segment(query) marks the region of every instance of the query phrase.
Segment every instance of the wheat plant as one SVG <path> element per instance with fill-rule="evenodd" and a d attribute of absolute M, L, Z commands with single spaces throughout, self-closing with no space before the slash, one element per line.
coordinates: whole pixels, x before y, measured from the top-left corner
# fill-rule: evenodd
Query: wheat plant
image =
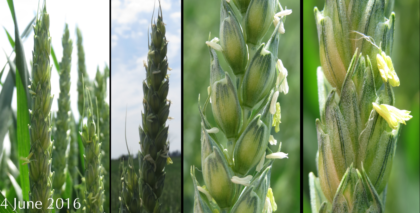
<path fill-rule="evenodd" d="M 120 199 L 123 205 L 120 210 L 130 212 L 159 212 L 161 203 L 158 201 L 163 191 L 166 173 L 165 172 L 165 165 L 173 163 L 168 155 L 169 148 L 168 135 L 168 127 L 166 123 L 169 113 L 170 102 L 167 98 L 169 87 L 168 63 L 166 54 L 167 52 L 168 42 L 165 35 L 166 31 L 163 19 L 162 10 L 159 2 L 158 16 L 156 21 L 152 21 L 151 26 L 150 40 L 148 42 L 149 50 L 147 60 L 144 64 L 146 71 L 146 80 L 143 81 L 143 93 L 144 97 L 143 102 L 144 111 L 142 114 L 142 124 L 139 128 L 141 152 L 138 153 L 139 165 L 139 174 L 134 169 L 133 157 L 129 153 L 128 168 L 123 170 L 123 182 L 122 195 Z"/>
<path fill-rule="evenodd" d="M 194 212 L 249 212 L 256 213 L 276 211 L 277 207 L 274 201 L 273 191 L 270 187 L 270 179 L 273 160 L 287 158 L 287 153 L 280 152 L 281 142 L 277 148 L 277 141 L 271 134 L 271 126 L 278 132 L 281 120 L 280 105 L 277 99 L 280 93 L 288 94 L 287 72 L 278 56 L 278 47 L 281 34 L 285 34 L 284 23 L 286 16 L 291 14 L 292 10 L 284 9 L 277 0 L 256 0 L 246 1 L 240 0 L 228 1 L 222 0 L 220 10 L 220 26 L 219 37 L 206 42 L 209 48 L 210 56 L 210 85 L 207 90 L 209 94 L 203 108 L 199 107 L 201 118 L 201 168 L 204 181 L 204 185 L 200 185 L 196 179 L 195 167 L 190 168 L 195 189 Z M 223 70 L 219 63 L 218 54 L 223 56 L 231 68 L 233 75 L 229 74 Z M 210 103 L 216 125 L 211 124 L 205 110 Z M 263 41 L 266 34 L 271 35 L 267 41 Z M 222 132 L 224 136 L 218 137 L 217 132 Z M 274 28 L 273 32 L 269 30 L 273 22 Z"/>
<path fill-rule="evenodd" d="M 46 10 L 45 4 L 37 17 L 34 29 L 35 34 L 34 39 L 33 64 L 32 71 L 32 79 L 29 91 L 31 95 L 32 103 L 30 131 L 31 141 L 31 148 L 29 156 L 26 158 L 30 161 L 29 166 L 30 188 L 31 186 L 30 199 L 33 201 L 41 201 L 41 209 L 32 208 L 32 212 L 51 212 L 48 208 L 52 194 L 51 151 L 52 153 L 51 130 L 51 107 L 53 98 L 51 95 L 51 76 L 50 55 L 51 48 L 50 44 L 51 40 L 49 33 L 49 23 L 50 25 L 49 15 Z"/>
<path fill-rule="evenodd" d="M 85 102 L 84 95 L 84 86 L 89 89 L 90 89 L 90 82 L 88 74 L 86 70 L 85 58 L 85 54 L 83 44 L 83 39 L 81 30 L 78 28 L 76 28 L 77 38 L 77 44 L 78 66 L 78 81 L 77 85 L 78 97 L 78 109 L 79 113 L 81 116 L 86 115 L 83 111 L 87 106 L 89 102 Z M 87 104 L 84 107 L 83 104 Z"/>
<path fill-rule="evenodd" d="M 55 123 L 56 129 L 54 132 L 54 141 L 52 153 L 52 157 L 55 161 L 52 161 L 52 171 L 54 172 L 53 185 L 54 193 L 59 197 L 65 188 L 63 187 L 65 183 L 68 169 L 67 166 L 68 157 L 67 148 L 70 142 L 70 127 L 71 123 L 70 102 L 70 96 L 69 92 L 71 83 L 70 80 L 71 60 L 71 56 L 73 47 L 72 41 L 69 37 L 69 32 L 67 24 L 65 26 L 64 34 L 62 38 L 63 51 L 63 55 L 62 60 L 60 64 L 61 71 L 60 72 L 60 94 L 58 100 L 58 108 L 57 117 Z"/>
<path fill-rule="evenodd" d="M 390 56 L 392 52 L 395 20 L 395 15 L 392 11 L 393 1 L 378 0 L 366 1 L 358 1 L 344 0 L 342 1 L 326 1 L 323 12 L 315 8 L 315 14 L 318 33 L 321 67 L 317 69 L 318 83 L 318 92 L 321 118 L 316 120 L 316 125 L 318 140 L 317 168 L 319 177 L 309 173 L 312 212 L 384 212 L 388 180 L 390 175 L 397 142 L 401 128 L 400 123 L 405 124 L 411 117 L 407 110 L 400 110 L 395 107 L 396 99 L 392 88 L 400 86 L 400 82 Z"/>
<path fill-rule="evenodd" d="M 105 67 L 104 73 L 101 73 L 98 66 L 95 78 L 94 87 L 94 93 L 96 98 L 95 105 L 97 109 L 96 113 L 94 112 L 96 120 L 98 120 L 100 132 L 99 139 L 102 144 L 101 149 L 103 154 L 101 163 L 103 168 L 104 180 L 104 185 L 105 189 L 109 189 L 109 163 L 110 165 L 109 158 L 109 107 L 105 100 L 107 93 L 107 67 Z M 105 196 L 104 206 L 108 206 L 109 200 L 108 196 Z"/>
<path fill-rule="evenodd" d="M 15 7 L 13 0 L 8 0 L 7 4 L 14 22 L 14 37 L 5 29 L 8 40 L 13 50 L 12 54 L 6 55 L 9 71 L 5 72 L 6 65 L 0 71 L 0 80 L 3 73 L 7 73 L 6 81 L 0 83 L 0 171 L 0 198 L 3 211 L 12 212 L 108 212 L 108 206 L 103 205 L 105 195 L 102 174 L 103 169 L 101 155 L 109 155 L 109 149 L 101 150 L 100 143 L 109 137 L 109 133 L 99 135 L 99 128 L 105 130 L 109 129 L 109 107 L 106 102 L 106 79 L 109 75 L 109 69 L 105 68 L 105 77 L 100 86 L 101 96 L 101 112 L 97 111 L 95 115 L 103 120 L 93 122 L 92 113 L 92 104 L 86 95 L 93 92 L 92 84 L 87 77 L 87 72 L 84 66 L 84 54 L 80 30 L 78 29 L 79 56 L 81 66 L 82 88 L 84 80 L 90 86 L 81 97 L 82 102 L 80 111 L 81 117 L 79 122 L 74 121 L 74 112 L 70 108 L 71 90 L 71 55 L 73 46 L 67 24 L 62 38 L 63 54 L 59 64 L 51 42 L 50 30 L 54 32 L 54 27 L 50 27 L 50 18 L 47 12 L 45 0 L 39 2 L 37 14 L 20 35 L 18 28 Z M 59 84 L 58 110 L 55 114 L 51 110 L 53 102 L 51 84 L 53 65 L 59 74 Z M 27 66 L 23 42 L 34 31 L 34 44 L 30 70 Z M 84 109 L 89 107 L 90 111 L 88 122 L 84 129 L 78 129 L 84 117 L 82 112 L 89 113 Z M 17 113 L 12 107 L 13 93 L 15 86 L 17 93 Z M 11 143 L 3 143 L 3 139 L 8 131 Z M 78 130 L 82 132 L 79 138 Z M 86 144 L 86 153 L 83 145 Z"/>
<path fill-rule="evenodd" d="M 85 182 L 85 208 L 86 212 L 101 213 L 103 212 L 104 192 L 103 177 L 102 173 L 103 169 L 101 162 L 102 153 L 101 150 L 101 144 L 99 140 L 100 128 L 97 124 L 100 122 L 93 120 L 93 110 L 94 110 L 89 90 L 85 88 L 84 95 L 85 101 L 89 102 L 88 107 L 85 111 L 87 114 L 87 123 L 83 125 L 81 134 L 82 141 L 85 148 Z"/>

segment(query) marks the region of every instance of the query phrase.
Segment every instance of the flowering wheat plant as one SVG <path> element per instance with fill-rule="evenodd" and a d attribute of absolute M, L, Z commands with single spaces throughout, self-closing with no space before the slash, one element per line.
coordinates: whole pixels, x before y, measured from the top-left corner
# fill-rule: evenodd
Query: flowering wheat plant
<path fill-rule="evenodd" d="M 316 126 L 318 145 L 318 153 L 316 158 L 318 173 L 318 178 L 311 172 L 309 178 L 312 212 L 384 212 L 388 181 L 391 171 L 398 138 L 402 124 L 411 119 L 410 112 L 396 108 L 396 98 L 392 89 L 401 85 L 396 70 L 393 65 L 391 57 L 394 33 L 395 15 L 392 11 L 393 1 L 378 0 L 362 1 L 343 0 L 341 1 L 326 1 L 323 11 L 314 10 L 318 34 L 320 59 L 321 65 L 317 71 L 318 93 L 321 118 L 316 120 Z"/>
<path fill-rule="evenodd" d="M 138 152 L 139 166 L 139 172 L 134 169 L 133 156 L 129 153 L 128 165 L 126 170 L 122 162 L 122 173 L 121 178 L 122 184 L 120 200 L 120 212 L 140 212 L 155 213 L 162 212 L 161 208 L 162 204 L 160 198 L 164 189 L 166 173 L 165 167 L 173 162 L 168 154 L 169 150 L 168 132 L 169 127 L 166 123 L 169 118 L 169 110 L 171 103 L 167 98 L 169 90 L 169 76 L 168 71 L 171 70 L 168 65 L 167 54 L 168 42 L 166 36 L 166 28 L 163 19 L 162 9 L 159 0 L 159 6 L 157 18 L 154 22 L 152 14 L 150 41 L 148 36 L 148 44 L 149 50 L 147 56 L 147 62 L 143 61 L 146 72 L 146 78 L 143 82 L 143 101 L 142 124 L 139 128 L 140 142 L 141 151 Z"/>
<path fill-rule="evenodd" d="M 196 168 L 192 165 L 191 172 L 195 191 L 194 212 L 272 212 L 277 209 L 270 183 L 273 160 L 288 158 L 287 154 L 280 151 L 281 143 L 277 146 L 277 141 L 271 133 L 272 126 L 279 133 L 281 120 L 280 103 L 276 101 L 281 93 L 287 94 L 289 89 L 287 82 L 287 70 L 278 56 L 278 48 L 281 35 L 285 33 L 284 24 L 287 15 L 292 14 L 291 10 L 283 8 L 277 0 L 256 0 L 246 1 L 238 0 L 230 1 L 222 0 L 220 8 L 220 25 L 219 38 L 216 37 L 206 42 L 210 55 L 210 85 L 208 89 L 208 94 L 203 107 L 199 106 L 201 118 L 201 170 L 205 185 L 200 184 L 196 178 Z M 233 75 L 223 70 L 219 63 L 218 55 L 223 56 L 232 71 Z M 206 109 L 209 104 L 211 108 L 214 121 L 214 125 L 206 114 Z M 266 34 L 270 36 L 267 42 L 263 39 Z M 222 138 L 217 136 L 218 131 L 222 133 Z M 269 30 L 273 23 L 274 31 Z"/>

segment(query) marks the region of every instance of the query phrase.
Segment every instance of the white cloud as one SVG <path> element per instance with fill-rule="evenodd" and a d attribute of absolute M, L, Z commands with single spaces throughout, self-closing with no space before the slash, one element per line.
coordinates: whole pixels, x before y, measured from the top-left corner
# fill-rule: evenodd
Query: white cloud
<path fill-rule="evenodd" d="M 181 36 L 180 31 L 179 29 L 178 34 L 167 33 L 166 36 L 166 37 L 169 42 L 168 50 L 167 55 L 169 61 L 176 60 L 177 60 L 176 56 L 180 56 L 181 42 Z"/>
<path fill-rule="evenodd" d="M 138 18 L 139 13 L 144 12 L 149 12 L 153 11 L 154 7 L 157 12 L 158 5 L 155 0 L 143 0 L 140 4 L 138 0 L 126 0 L 122 1 L 118 0 L 112 0 L 112 20 L 120 24 L 129 24 L 135 22 Z M 161 0 L 161 4 L 162 10 L 171 10 L 171 2 L 168 0 Z"/>
<path fill-rule="evenodd" d="M 176 12 L 174 13 L 173 13 L 169 16 L 174 19 L 178 19 L 181 18 L 181 12 Z"/>
<path fill-rule="evenodd" d="M 117 45 L 118 37 L 118 36 L 114 34 L 114 35 L 111 36 L 111 47 L 113 48 Z"/>

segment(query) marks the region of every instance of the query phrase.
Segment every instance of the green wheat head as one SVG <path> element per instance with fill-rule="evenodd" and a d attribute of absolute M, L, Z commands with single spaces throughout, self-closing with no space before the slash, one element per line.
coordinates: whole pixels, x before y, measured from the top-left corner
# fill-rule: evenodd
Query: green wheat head
<path fill-rule="evenodd" d="M 85 54 L 83 44 L 83 39 L 81 31 L 79 28 L 76 28 L 77 38 L 77 44 L 78 64 L 78 80 L 77 84 L 78 98 L 78 108 L 79 114 L 80 114 L 82 118 L 85 114 L 82 110 L 89 106 L 86 105 L 89 103 L 84 101 L 84 87 L 90 89 L 90 83 L 88 74 L 86 70 L 85 59 Z M 86 104 L 85 106 L 83 105 Z"/>
<path fill-rule="evenodd" d="M 165 34 L 166 29 L 163 20 L 161 7 L 159 6 L 158 16 L 156 21 L 151 23 L 151 41 L 148 42 L 149 50 L 147 60 L 144 64 L 146 71 L 146 79 L 143 83 L 143 93 L 144 97 L 143 102 L 144 111 L 142 114 L 142 126 L 139 127 L 141 151 L 138 155 L 139 161 L 139 174 L 134 169 L 133 157 L 129 155 L 128 168 L 124 170 L 123 179 L 123 185 L 121 201 L 123 205 L 120 210 L 131 212 L 145 212 L 156 213 L 160 211 L 160 204 L 159 199 L 162 193 L 166 174 L 165 169 L 166 163 L 171 164 L 172 162 L 169 156 L 168 127 L 166 123 L 169 113 L 170 102 L 167 98 L 169 87 L 169 76 L 166 72 L 169 70 L 166 53 L 168 45 Z"/>
<path fill-rule="evenodd" d="M 33 201 L 41 201 L 42 209 L 32 209 L 33 212 L 51 212 L 48 208 L 52 194 L 51 151 L 52 153 L 51 130 L 51 109 L 53 97 L 51 95 L 51 69 L 50 62 L 51 40 L 49 33 L 49 28 L 50 20 L 44 3 L 42 10 L 39 12 L 34 29 L 35 34 L 34 39 L 33 64 L 32 71 L 32 79 L 29 91 L 31 95 L 32 105 L 30 123 L 31 148 L 29 156 L 26 158 L 30 161 L 29 166 L 30 188 L 30 199 Z"/>
<path fill-rule="evenodd" d="M 102 153 L 101 148 L 101 144 L 99 140 L 100 131 L 98 130 L 101 129 L 97 126 L 98 122 L 93 119 L 93 106 L 89 90 L 85 89 L 85 94 L 86 101 L 89 101 L 89 106 L 86 110 L 87 116 L 87 123 L 83 125 L 81 134 L 80 133 L 83 144 L 85 148 L 85 182 L 85 204 L 86 212 L 101 213 L 103 212 L 104 192 L 103 177 L 102 173 L 103 169 L 101 162 Z"/>
<path fill-rule="evenodd" d="M 72 41 L 69 37 L 69 32 L 67 24 L 65 26 L 64 34 L 62 38 L 63 51 L 63 55 L 62 60 L 60 64 L 60 94 L 58 100 L 58 109 L 57 116 L 55 121 L 55 125 L 56 129 L 54 132 L 54 138 L 55 140 L 53 144 L 52 158 L 54 159 L 52 162 L 52 171 L 54 172 L 53 183 L 54 191 L 59 197 L 63 190 L 63 186 L 66 180 L 67 170 L 67 148 L 70 141 L 70 127 L 71 123 L 70 112 L 70 96 L 69 92 L 71 84 L 70 79 L 71 63 L 72 45 L 73 45 Z"/>

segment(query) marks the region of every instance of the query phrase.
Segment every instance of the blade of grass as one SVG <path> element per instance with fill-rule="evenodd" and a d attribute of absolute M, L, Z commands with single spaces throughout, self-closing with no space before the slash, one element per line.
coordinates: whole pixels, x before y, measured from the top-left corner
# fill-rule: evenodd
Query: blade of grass
<path fill-rule="evenodd" d="M 34 21 L 35 23 L 36 17 L 35 15 L 34 17 L 29 23 L 26 27 L 22 34 L 21 33 L 21 38 L 22 40 L 26 40 L 26 39 L 30 34 L 32 32 Z"/>
<path fill-rule="evenodd" d="M 30 143 L 29 128 L 28 130 L 29 120 L 29 114 L 27 100 L 25 92 L 25 87 L 23 86 L 20 74 L 16 69 L 16 68 L 7 56 L 7 58 L 12 72 L 16 73 L 16 77 L 17 99 L 17 132 L 18 150 L 18 154 L 20 158 L 22 157 L 26 158 L 29 154 Z M 29 171 L 27 165 L 21 165 L 24 161 L 21 159 L 19 159 L 19 163 L 20 179 L 23 197 L 25 201 L 29 200 L 29 189 L 30 191 L 29 182 Z"/>
<path fill-rule="evenodd" d="M 15 43 L 13 39 L 10 35 L 6 28 L 4 27 L 3 27 L 5 31 L 8 38 L 10 45 L 11 43 L 12 48 L 16 47 L 15 46 Z"/>
<path fill-rule="evenodd" d="M 30 34 L 32 31 L 32 27 L 36 17 L 36 15 L 29 23 L 22 34 L 21 35 L 22 40 L 26 40 L 26 39 Z M 8 31 L 4 28 L 9 39 L 9 43 L 10 43 L 13 49 L 9 56 L 10 58 L 14 51 L 15 43 L 13 39 L 10 35 Z M 0 73 L 0 79 L 1 79 L 3 72 L 5 68 L 8 63 L 6 62 L 4 66 L 3 67 L 2 71 Z M 1 81 L 0 84 L 1 85 L 2 85 Z"/>
<path fill-rule="evenodd" d="M 21 91 L 25 93 L 26 99 L 27 108 L 31 108 L 30 105 L 30 101 L 29 92 L 27 91 L 29 76 L 28 70 L 24 53 L 24 49 L 22 43 L 21 38 L 19 35 L 18 25 L 17 23 L 13 0 L 7 0 L 9 8 L 11 12 L 12 17 L 14 21 L 15 33 L 15 40 L 16 62 L 16 69 L 19 73 L 20 75 L 20 79 L 23 86 L 23 91 Z"/>
<path fill-rule="evenodd" d="M 3 75 L 5 68 L 7 64 L 7 62 L 3 67 L 1 71 L 0 72 L 0 86 L 3 86 L 3 82 L 2 84 L 1 79 Z"/>
<path fill-rule="evenodd" d="M 0 203 L 2 206 L 0 208 L 0 213 L 15 213 L 17 212 L 13 211 L 13 207 L 10 203 L 0 191 L 0 199 L 1 203 Z"/>
<path fill-rule="evenodd" d="M 14 87 L 14 75 L 12 71 L 10 70 L 7 76 L 3 87 L 0 93 L 0 153 L 2 153 L 3 145 L 3 140 L 8 130 L 8 123 L 11 117 L 11 104 L 13 95 Z"/>
<path fill-rule="evenodd" d="M 9 179 L 12 184 L 16 194 L 16 197 L 20 200 L 18 201 L 22 201 L 23 197 L 22 199 L 22 190 L 19 185 L 15 178 L 9 173 L 8 174 Z"/>
<path fill-rule="evenodd" d="M 55 67 L 59 75 L 60 71 L 60 67 L 56 57 L 55 52 L 52 45 L 51 46 L 51 54 L 54 64 Z"/>

